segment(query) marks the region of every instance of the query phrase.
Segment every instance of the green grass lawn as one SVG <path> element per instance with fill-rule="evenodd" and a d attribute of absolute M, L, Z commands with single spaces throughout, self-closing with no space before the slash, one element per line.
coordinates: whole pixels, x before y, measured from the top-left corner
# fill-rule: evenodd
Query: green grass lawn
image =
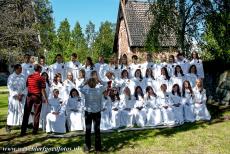
<path fill-rule="evenodd" d="M 4 90 L 7 89 L 7 86 L 0 86 L 0 90 Z"/>
<path fill-rule="evenodd" d="M 229 108 L 209 105 L 209 109 L 211 112 L 213 119 L 209 124 L 209 122 L 205 122 L 187 123 L 181 126 L 174 128 L 168 128 L 147 130 L 137 131 L 121 132 L 107 133 L 102 134 L 102 143 L 106 153 L 124 153 L 122 154 L 131 153 L 129 154 L 138 153 L 148 154 L 159 153 L 176 153 L 222 153 L 230 153 L 230 123 L 229 119 L 230 115 L 230 111 Z M 41 132 L 37 135 L 31 135 L 31 129 L 26 137 L 19 137 L 19 128 L 14 129 L 10 134 L 6 133 L 4 128 L 7 111 L 7 95 L 5 94 L 0 96 L 0 116 L 1 120 L 0 135 L 0 147 L 5 147 L 25 148 L 23 150 L 27 150 L 32 148 L 39 147 L 43 148 L 42 153 L 52 153 L 49 148 L 53 148 L 65 150 L 71 150 L 63 153 L 83 153 L 81 149 L 83 145 L 84 141 L 84 136 L 71 137 L 67 138 L 48 138 L 46 133 Z M 73 134 L 75 133 L 71 132 Z"/>

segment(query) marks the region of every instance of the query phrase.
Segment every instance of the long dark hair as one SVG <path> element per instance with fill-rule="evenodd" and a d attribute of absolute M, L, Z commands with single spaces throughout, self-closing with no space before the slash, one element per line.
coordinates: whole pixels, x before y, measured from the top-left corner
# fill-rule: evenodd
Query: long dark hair
<path fill-rule="evenodd" d="M 109 95 L 110 97 L 112 102 L 114 102 L 116 99 L 120 101 L 120 98 L 119 93 L 117 88 L 116 91 L 117 89 L 117 94 L 114 93 L 114 90 L 116 89 L 112 89 L 112 91 L 111 89 Z"/>
<path fill-rule="evenodd" d="M 185 97 L 185 83 L 188 83 L 188 88 L 191 94 L 193 95 L 193 91 L 190 83 L 188 80 L 186 80 L 183 82 L 182 91 L 182 96 Z"/>
<path fill-rule="evenodd" d="M 176 69 L 179 68 L 180 68 L 180 73 L 183 77 L 184 75 L 183 71 L 180 65 L 176 65 L 176 66 L 174 70 L 174 74 L 177 78 L 178 77 L 178 73 Z"/>
<path fill-rule="evenodd" d="M 48 83 L 49 88 L 51 84 L 49 78 L 48 73 L 44 72 L 41 74 L 41 76 L 46 75 L 47 76 L 46 81 L 47 85 Z"/>
<path fill-rule="evenodd" d="M 140 72 L 140 79 L 142 80 L 143 79 L 141 69 L 137 69 L 135 72 L 134 76 L 136 77 L 137 70 L 138 71 Z"/>
<path fill-rule="evenodd" d="M 127 70 L 123 70 L 121 73 L 121 77 L 123 80 L 123 76 L 124 72 L 127 72 L 127 75 L 129 79 L 129 74 Z"/>
<path fill-rule="evenodd" d="M 150 99 L 149 91 L 152 90 L 153 92 L 154 97 L 156 97 L 157 96 L 152 87 L 151 86 L 147 86 L 146 89 L 146 91 L 148 99 Z"/>
<path fill-rule="evenodd" d="M 86 60 L 89 61 L 90 68 L 91 70 L 94 66 L 93 62 L 91 57 L 87 57 Z M 86 65 L 86 67 L 87 67 L 87 66 Z"/>
<path fill-rule="evenodd" d="M 141 91 L 141 97 L 144 98 L 144 95 L 141 87 L 139 86 L 138 85 L 135 89 L 134 95 L 137 101 L 138 99 L 139 101 L 138 96 L 137 90 L 140 89 Z"/>
<path fill-rule="evenodd" d="M 178 84 L 174 84 L 172 88 L 172 94 L 175 95 L 175 93 L 173 89 L 176 87 L 177 87 L 177 93 L 180 97 L 181 95 L 180 88 Z"/>
<path fill-rule="evenodd" d="M 153 75 L 153 72 L 151 68 L 147 68 L 146 71 L 145 76 L 147 79 L 147 71 L 150 71 L 151 72 L 150 76 L 154 81 L 155 79 Z"/>
<path fill-rule="evenodd" d="M 196 65 L 192 64 L 194 65 L 191 65 L 189 69 L 189 73 L 191 73 L 191 70 L 193 66 L 195 69 L 195 73 L 197 76 L 197 69 Z"/>
<path fill-rule="evenodd" d="M 73 88 L 72 90 L 71 88 L 70 94 L 69 94 L 72 99 L 73 97 L 73 93 L 74 91 L 77 92 L 78 97 L 79 95 L 79 91 L 78 93 L 77 89 Z"/>
<path fill-rule="evenodd" d="M 166 79 L 169 80 L 170 79 L 170 75 L 169 77 L 167 69 L 166 67 L 162 67 L 161 70 L 161 76 L 162 74 L 162 70 L 166 71 L 165 72 Z"/>

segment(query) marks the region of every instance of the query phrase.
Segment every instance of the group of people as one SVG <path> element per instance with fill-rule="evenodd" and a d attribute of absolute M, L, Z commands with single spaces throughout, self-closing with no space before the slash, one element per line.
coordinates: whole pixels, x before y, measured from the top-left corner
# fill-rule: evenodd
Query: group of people
<path fill-rule="evenodd" d="M 129 65 L 127 55 L 123 55 L 120 59 L 114 57 L 110 59 L 108 64 L 104 62 L 104 56 L 99 56 L 98 63 L 94 64 L 91 58 L 87 57 L 84 65 L 77 61 L 77 54 L 73 53 L 69 62 L 64 63 L 61 54 L 56 54 L 56 63 L 49 66 L 45 64 L 45 57 L 40 57 L 39 64 L 34 65 L 30 59 L 30 55 L 24 55 L 25 63 L 15 65 L 14 69 L 14 73 L 9 76 L 7 85 L 9 90 L 9 104 L 7 121 L 8 131 L 12 125 L 22 125 L 25 102 L 28 95 L 28 79 L 34 71 L 36 66 L 41 66 L 40 76 L 43 77 L 45 85 L 41 82 L 41 87 L 45 88 L 45 94 L 40 95 L 43 101 L 42 106 L 37 107 L 35 102 L 31 111 L 41 109 L 41 113 L 27 115 L 25 122 L 34 123 L 47 132 L 65 133 L 66 131 L 85 130 L 89 126 L 84 121 L 84 117 L 89 117 L 90 129 L 92 120 L 99 121 L 99 126 L 95 121 L 96 128 L 101 130 L 116 129 L 123 127 L 132 127 L 136 125 L 140 127 L 165 125 L 170 126 L 183 124 L 185 122 L 193 122 L 199 120 L 210 120 L 211 117 L 206 106 L 206 92 L 203 86 L 204 73 L 202 61 L 198 56 L 197 52 L 192 52 L 191 59 L 186 59 L 180 52 L 175 56 L 173 55 L 167 56 L 163 54 L 158 63 L 154 62 L 151 54 L 147 54 L 145 63 L 139 63 L 138 56 L 132 55 L 132 61 Z M 88 114 L 96 108 L 100 115 L 94 115 Z M 87 106 L 87 101 L 92 102 L 96 102 L 93 108 Z M 96 90 L 89 93 L 89 89 L 93 87 Z"/>

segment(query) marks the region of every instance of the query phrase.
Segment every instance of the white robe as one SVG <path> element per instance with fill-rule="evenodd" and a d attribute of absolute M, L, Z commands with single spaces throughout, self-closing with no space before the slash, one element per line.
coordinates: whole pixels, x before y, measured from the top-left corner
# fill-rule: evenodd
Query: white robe
<path fill-rule="evenodd" d="M 111 124 L 112 128 L 116 129 L 120 127 L 121 125 L 121 115 L 120 108 L 121 104 L 119 100 L 114 100 L 116 101 L 112 102 L 112 106 L 111 119 Z M 118 109 L 117 111 L 113 109 Z"/>
<path fill-rule="evenodd" d="M 167 66 L 167 70 L 170 77 L 172 77 L 174 74 L 176 65 L 178 64 L 175 63 L 168 63 Z"/>
<path fill-rule="evenodd" d="M 211 118 L 209 111 L 207 110 L 206 103 L 207 99 L 206 95 L 206 91 L 204 88 L 201 93 L 197 87 L 196 87 L 193 89 L 195 97 L 194 100 L 194 104 L 195 102 L 194 107 L 195 118 L 198 122 L 198 120 L 210 120 Z"/>
<path fill-rule="evenodd" d="M 119 66 L 117 67 L 114 66 L 116 65 L 110 65 L 106 68 L 109 69 L 105 72 L 112 72 L 114 75 L 115 79 L 120 79 L 121 78 L 121 74 L 122 68 L 121 70 Z"/>
<path fill-rule="evenodd" d="M 50 72 L 49 76 L 51 80 L 53 80 L 55 75 L 55 74 L 60 73 L 62 77 L 62 81 L 64 81 L 66 78 L 66 71 L 65 64 L 61 63 L 57 63 L 57 62 L 53 64 L 50 66 Z"/>
<path fill-rule="evenodd" d="M 118 82 L 119 88 L 120 86 L 120 91 L 123 91 L 125 87 L 128 87 L 130 89 L 132 96 L 134 94 L 135 88 L 135 82 L 132 81 L 134 80 L 128 79 L 120 79 Z"/>
<path fill-rule="evenodd" d="M 135 64 L 133 63 L 129 65 L 130 69 L 129 73 L 129 77 L 132 78 L 135 76 L 135 71 L 138 69 L 142 69 L 141 66 L 141 64 Z"/>
<path fill-rule="evenodd" d="M 17 75 L 15 72 L 8 77 L 7 86 L 9 90 L 8 103 L 8 108 L 7 125 L 10 126 L 18 126 L 22 124 L 24 109 L 25 102 L 27 93 L 25 77 L 21 74 Z M 21 102 L 18 102 L 20 101 L 14 98 L 19 94 L 23 94 L 24 95 Z"/>
<path fill-rule="evenodd" d="M 74 81 L 79 75 L 79 70 L 80 70 L 82 66 L 80 62 L 76 61 L 77 62 L 70 61 L 65 64 L 66 72 L 69 73 L 67 72 L 72 72 L 73 76 Z"/>
<path fill-rule="evenodd" d="M 68 126 L 70 131 L 80 130 L 84 130 L 84 113 L 83 111 L 84 107 L 82 99 L 80 97 L 76 97 L 72 98 L 70 97 L 68 100 L 66 107 L 67 118 Z"/>
<path fill-rule="evenodd" d="M 100 79 L 103 80 L 104 80 L 105 76 L 109 66 L 107 65 L 109 64 L 103 63 L 104 64 L 98 63 L 96 63 L 95 66 L 97 72 Z"/>
<path fill-rule="evenodd" d="M 133 126 L 133 119 L 134 115 L 133 112 L 135 100 L 134 97 L 130 96 L 132 97 L 127 96 L 123 94 L 121 96 L 121 126 L 129 127 Z"/>
<path fill-rule="evenodd" d="M 47 114 L 46 121 L 47 121 L 46 126 L 46 132 L 65 133 L 66 131 L 66 126 L 65 128 L 66 118 L 65 113 L 66 107 L 64 103 L 60 104 L 60 99 L 54 98 L 53 99 L 49 99 L 49 101 L 50 113 Z M 55 115 L 51 112 L 59 112 L 59 114 L 57 115 Z"/>
<path fill-rule="evenodd" d="M 59 91 L 59 97 L 63 99 L 63 90 L 64 88 L 62 83 L 58 82 L 57 84 L 53 83 L 51 84 L 49 98 L 53 98 L 52 94 L 53 96 L 53 91 L 54 89 L 58 89 Z"/>
<path fill-rule="evenodd" d="M 141 68 L 142 76 L 144 77 L 146 74 L 146 69 L 150 68 L 153 72 L 154 75 L 155 70 L 156 64 L 155 64 L 152 62 L 146 62 L 142 64 Z"/>
<path fill-rule="evenodd" d="M 180 103 L 182 103 L 182 99 L 179 95 L 175 94 L 172 94 L 171 92 L 170 97 L 172 104 L 172 108 L 175 116 L 176 122 L 176 124 L 183 124 L 184 122 L 184 116 L 183 105 Z"/>
<path fill-rule="evenodd" d="M 189 81 L 192 88 L 194 88 L 196 84 L 196 80 L 198 79 L 197 75 L 192 73 L 188 73 L 187 75 L 186 73 L 186 80 L 188 80 Z"/>
<path fill-rule="evenodd" d="M 50 112 L 49 109 L 48 104 L 46 103 L 42 103 L 42 106 L 40 115 L 39 128 L 43 128 L 41 129 L 45 130 L 46 124 L 46 117 L 49 112 Z M 47 82 L 46 83 L 46 95 L 49 96 L 50 94 L 50 88 Z"/>
<path fill-rule="evenodd" d="M 96 70 L 96 68 L 94 67 L 88 67 L 90 66 L 86 67 L 84 66 L 82 67 L 85 71 L 85 75 L 86 79 L 92 78 L 91 77 L 91 72 Z"/>
<path fill-rule="evenodd" d="M 144 127 L 146 123 L 147 117 L 146 113 L 145 104 L 144 99 L 140 96 L 138 96 L 138 100 L 135 100 L 135 102 L 133 112 L 134 115 L 133 120 L 133 124 L 137 124 L 137 126 Z M 139 110 L 138 108 L 142 107 L 140 108 L 143 108 Z"/>
<path fill-rule="evenodd" d="M 33 64 L 29 63 L 23 63 L 21 64 L 22 68 L 22 74 L 24 75 L 25 79 L 26 81 L 28 77 L 28 76 L 32 74 L 34 72 L 34 68 Z"/>
<path fill-rule="evenodd" d="M 157 86 L 158 84 L 157 89 L 158 94 L 161 90 L 160 87 L 162 84 L 166 84 L 167 88 L 167 92 L 171 92 L 172 87 L 173 85 L 173 81 L 172 83 L 171 77 L 168 81 L 165 77 L 165 76 L 162 75 L 158 77 L 157 80 Z"/>
<path fill-rule="evenodd" d="M 190 65 L 194 65 L 193 64 L 196 66 L 197 70 L 198 79 L 199 78 L 204 78 L 204 73 L 203 64 L 201 59 L 197 60 L 199 59 L 194 59 L 190 61 Z"/>
<path fill-rule="evenodd" d="M 157 97 L 152 96 L 151 95 L 149 99 L 148 96 L 145 96 L 145 101 L 146 105 L 145 106 L 147 115 L 147 119 L 146 126 L 155 126 L 163 124 L 163 118 L 161 113 L 160 106 L 157 101 Z"/>
<path fill-rule="evenodd" d="M 182 69 L 184 74 L 187 74 L 189 70 L 190 65 L 188 60 L 184 58 L 182 61 L 177 61 L 177 64 L 181 66 Z"/>
<path fill-rule="evenodd" d="M 46 65 L 41 65 L 42 69 L 41 73 L 46 72 L 49 76 L 49 66 L 45 64 Z"/>
<path fill-rule="evenodd" d="M 195 121 L 194 108 L 194 103 L 192 95 L 187 89 L 185 92 L 185 97 L 182 97 L 182 102 L 184 110 L 184 121 L 187 122 L 193 122 Z"/>
<path fill-rule="evenodd" d="M 111 122 L 112 110 L 111 112 L 112 107 L 112 103 L 110 97 L 106 97 L 106 99 L 103 95 L 102 99 L 102 103 L 103 107 L 101 113 L 101 120 L 100 129 L 103 130 L 107 130 L 112 129 Z"/>
<path fill-rule="evenodd" d="M 75 83 L 68 79 L 66 79 L 63 83 L 63 89 L 62 90 L 63 94 L 62 92 L 63 96 L 63 100 L 68 100 L 70 93 L 70 92 L 73 88 L 77 88 L 76 87 Z"/>
<path fill-rule="evenodd" d="M 143 80 L 142 84 L 143 82 L 142 89 L 144 93 L 146 91 L 146 87 L 148 86 L 152 87 L 155 93 L 157 92 L 158 88 L 157 89 L 158 84 L 157 86 L 157 81 L 152 78 L 149 78 L 145 77 L 144 76 Z"/>
<path fill-rule="evenodd" d="M 172 78 L 171 76 L 172 84 L 172 85 L 177 84 L 178 84 L 180 88 L 180 92 L 182 89 L 183 82 L 187 79 L 185 75 L 183 77 L 179 72 L 176 77 L 174 74 Z"/>
<path fill-rule="evenodd" d="M 170 99 L 169 93 L 165 93 L 161 92 L 162 93 L 159 93 L 157 100 L 159 105 L 160 103 L 160 106 L 163 118 L 164 124 L 165 125 L 175 125 L 176 121 L 176 120 L 172 107 L 172 103 Z"/>

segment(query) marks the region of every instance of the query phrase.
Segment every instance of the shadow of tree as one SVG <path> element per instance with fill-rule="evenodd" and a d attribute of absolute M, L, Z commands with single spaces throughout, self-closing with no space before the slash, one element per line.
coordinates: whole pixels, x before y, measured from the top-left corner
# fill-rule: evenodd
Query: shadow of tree
<path fill-rule="evenodd" d="M 219 106 L 212 104 L 207 104 L 208 108 L 212 117 L 212 120 L 208 122 L 203 121 L 199 121 L 194 123 L 186 123 L 180 126 L 172 128 L 165 128 L 150 130 L 130 131 L 124 132 L 102 133 L 102 142 L 103 148 L 105 153 L 110 152 L 115 152 L 120 150 L 126 147 L 135 148 L 138 143 L 136 141 L 142 140 L 148 137 L 167 136 L 171 136 L 181 132 L 184 132 L 201 128 L 205 128 L 212 124 L 219 123 L 226 121 L 224 113 L 230 111 L 230 107 Z M 18 139 L 19 132 L 7 137 L 1 134 L 0 138 L 4 138 L 0 142 L 5 143 L 2 145 L 7 145 L 10 143 L 15 147 L 24 147 L 33 146 L 38 143 L 38 147 L 51 147 L 51 148 L 56 146 L 61 147 L 65 147 L 73 149 L 75 148 L 79 149 L 79 148 L 83 147 L 84 141 L 84 136 L 81 136 L 65 138 L 60 139 L 56 138 L 48 140 L 49 139 L 46 134 L 42 133 L 38 135 L 34 136 L 33 135 L 29 135 L 19 140 L 23 140 L 23 142 L 13 141 Z M 45 153 L 51 154 L 52 153 L 58 153 L 53 151 L 46 151 Z M 94 135 L 92 135 L 92 148 L 94 144 Z M 62 153 L 66 153 L 61 151 L 60 151 Z"/>

